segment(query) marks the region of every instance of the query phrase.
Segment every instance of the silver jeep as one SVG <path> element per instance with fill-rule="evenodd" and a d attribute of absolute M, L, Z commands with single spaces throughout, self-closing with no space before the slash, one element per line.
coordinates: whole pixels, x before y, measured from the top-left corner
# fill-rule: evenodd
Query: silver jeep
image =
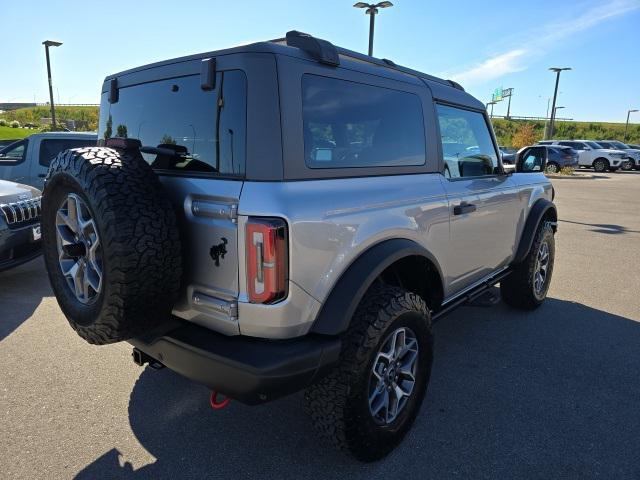
<path fill-rule="evenodd" d="M 502 299 L 514 308 L 535 309 L 545 300 L 552 275 L 557 214 L 550 182 L 544 177 L 545 160 L 532 154 L 519 159 L 515 173 L 505 173 L 485 107 L 459 85 L 339 47 L 293 30 L 285 38 L 161 62 L 108 76 L 102 87 L 98 146 L 65 151 L 52 161 L 45 185 L 42 220 L 45 259 L 53 290 L 73 329 L 94 345 L 129 340 L 136 363 L 169 368 L 212 389 L 212 406 L 221 408 L 231 399 L 256 405 L 306 388 L 304 400 L 319 432 L 363 462 L 382 458 L 402 440 L 418 413 L 427 388 L 432 362 L 432 322 L 465 302 L 496 302 L 493 286 L 499 283 Z"/>

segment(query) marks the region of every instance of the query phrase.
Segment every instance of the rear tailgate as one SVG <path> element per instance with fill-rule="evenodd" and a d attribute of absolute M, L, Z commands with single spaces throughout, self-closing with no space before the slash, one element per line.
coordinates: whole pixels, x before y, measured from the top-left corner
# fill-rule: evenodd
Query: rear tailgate
<path fill-rule="evenodd" d="M 238 254 L 237 209 L 243 182 L 239 180 L 205 179 L 165 176 L 161 176 L 161 180 L 177 210 L 181 234 L 184 275 L 180 297 L 174 308 L 174 315 L 228 335 L 239 335 L 237 308 L 238 289 Z"/>

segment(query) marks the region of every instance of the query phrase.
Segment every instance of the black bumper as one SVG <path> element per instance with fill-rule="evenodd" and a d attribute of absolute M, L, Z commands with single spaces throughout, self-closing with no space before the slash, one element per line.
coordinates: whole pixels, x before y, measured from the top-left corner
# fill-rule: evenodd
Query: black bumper
<path fill-rule="evenodd" d="M 20 265 L 37 257 L 41 254 L 41 240 L 33 241 L 33 227 L 39 225 L 37 223 L 19 228 L 9 228 L 4 225 L 0 226 L 0 272 Z"/>
<path fill-rule="evenodd" d="M 341 345 L 339 338 L 315 335 L 311 335 L 289 340 L 268 340 L 242 336 L 228 337 L 188 322 L 177 322 L 163 333 L 133 339 L 128 341 L 138 350 L 177 373 L 241 402 L 250 405 L 264 403 L 301 390 L 323 376 L 338 361 Z"/>

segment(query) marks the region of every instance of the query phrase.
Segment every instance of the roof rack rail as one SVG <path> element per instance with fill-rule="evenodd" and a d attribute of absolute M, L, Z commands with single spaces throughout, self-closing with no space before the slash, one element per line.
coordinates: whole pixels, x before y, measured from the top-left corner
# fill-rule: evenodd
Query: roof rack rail
<path fill-rule="evenodd" d="M 450 80 L 447 80 L 448 83 L 455 88 L 459 89 L 460 90 L 465 91 L 465 90 L 458 82 L 448 79 Z"/>
<path fill-rule="evenodd" d="M 319 62 L 325 64 L 333 66 L 338 66 L 340 63 L 338 52 L 335 46 L 326 40 L 319 39 L 305 33 L 293 30 L 286 33 L 286 42 L 288 46 L 297 47 L 304 51 Z"/>

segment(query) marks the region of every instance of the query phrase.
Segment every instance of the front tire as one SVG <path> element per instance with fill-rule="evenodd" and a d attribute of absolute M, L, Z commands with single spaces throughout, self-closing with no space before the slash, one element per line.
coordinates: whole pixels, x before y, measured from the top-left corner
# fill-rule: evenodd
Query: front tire
<path fill-rule="evenodd" d="M 552 277 L 555 254 L 555 242 L 553 228 L 548 223 L 543 221 L 539 227 L 529 253 L 522 262 L 514 266 L 513 270 L 506 278 L 501 281 L 500 286 L 502 299 L 509 305 L 515 308 L 526 310 L 533 310 L 539 307 L 546 298 Z"/>
<path fill-rule="evenodd" d="M 596 172 L 602 173 L 608 170 L 610 167 L 609 161 L 603 158 L 597 158 L 593 163 L 593 167 Z"/>
<path fill-rule="evenodd" d="M 340 362 L 328 375 L 305 391 L 306 408 L 318 433 L 329 440 L 340 449 L 365 462 L 379 460 L 389 453 L 401 442 L 416 418 L 425 395 L 430 376 L 432 360 L 432 339 L 430 313 L 423 299 L 415 294 L 396 287 L 381 285 L 372 288 L 359 305 L 344 338 Z"/>

